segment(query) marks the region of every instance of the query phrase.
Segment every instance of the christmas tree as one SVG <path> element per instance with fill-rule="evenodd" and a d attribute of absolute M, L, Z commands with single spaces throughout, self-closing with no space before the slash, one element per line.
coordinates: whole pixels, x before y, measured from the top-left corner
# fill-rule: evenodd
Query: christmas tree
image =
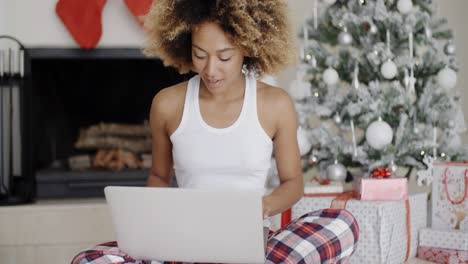
<path fill-rule="evenodd" d="M 461 142 L 460 135 L 466 129 L 459 100 L 460 94 L 456 87 L 458 65 L 456 61 L 453 34 L 447 27 L 447 21 L 436 14 L 436 1 L 430 0 L 312 0 L 313 13 L 305 23 L 301 33 L 301 63 L 298 67 L 296 80 L 291 83 L 290 92 L 296 103 L 300 125 L 298 137 L 305 170 L 317 164 L 322 172 L 338 162 L 338 175 L 342 167 L 359 167 L 370 173 L 377 168 L 388 168 L 394 173 L 399 166 L 413 168 L 424 169 L 423 157 L 430 154 L 440 160 L 466 160 L 468 152 Z"/>

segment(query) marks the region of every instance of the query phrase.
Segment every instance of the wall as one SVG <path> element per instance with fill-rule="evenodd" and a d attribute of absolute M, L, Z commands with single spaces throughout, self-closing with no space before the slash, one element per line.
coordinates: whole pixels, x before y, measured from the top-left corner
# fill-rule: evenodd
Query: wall
<path fill-rule="evenodd" d="M 55 3 L 59 0 L 0 0 L 0 35 L 6 34 L 14 36 L 28 46 L 46 46 L 75 47 L 77 46 L 71 36 L 68 32 L 55 12 Z M 105 5 L 102 16 L 102 29 L 103 33 L 98 47 L 114 46 L 131 47 L 138 47 L 143 45 L 144 37 L 143 32 L 136 20 L 131 14 L 126 7 L 123 0 L 109 0 Z"/>

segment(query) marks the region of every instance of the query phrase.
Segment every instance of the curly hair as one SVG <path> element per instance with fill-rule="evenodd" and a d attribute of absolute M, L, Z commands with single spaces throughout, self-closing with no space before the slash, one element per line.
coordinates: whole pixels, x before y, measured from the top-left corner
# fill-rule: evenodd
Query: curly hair
<path fill-rule="evenodd" d="M 148 35 L 148 42 L 144 51 L 146 55 L 159 57 L 165 65 L 174 67 L 181 73 L 188 73 L 192 68 L 191 45 L 191 34 L 196 27 L 205 22 L 213 22 L 218 23 L 234 44 L 242 49 L 248 55 L 244 60 L 244 69 L 259 76 L 266 74 L 276 74 L 285 66 L 295 61 L 295 52 L 293 40 L 287 15 L 287 7 L 284 0 L 156 0 L 153 4 L 149 12 L 145 17 L 145 29 Z"/>

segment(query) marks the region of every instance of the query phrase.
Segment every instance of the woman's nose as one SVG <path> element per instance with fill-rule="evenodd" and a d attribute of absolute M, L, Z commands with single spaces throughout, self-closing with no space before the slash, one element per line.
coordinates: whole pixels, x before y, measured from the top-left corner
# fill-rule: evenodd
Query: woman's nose
<path fill-rule="evenodd" d="M 215 76 L 217 64 L 215 60 L 211 58 L 207 60 L 207 63 L 205 67 L 205 74 L 209 76 L 210 77 Z"/>

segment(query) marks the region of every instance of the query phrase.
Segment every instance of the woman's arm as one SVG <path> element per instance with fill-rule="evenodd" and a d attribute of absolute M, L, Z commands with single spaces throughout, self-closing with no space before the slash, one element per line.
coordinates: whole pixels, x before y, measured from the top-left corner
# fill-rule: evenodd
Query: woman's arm
<path fill-rule="evenodd" d="M 173 166 L 172 153 L 172 147 L 166 127 L 167 127 L 166 122 L 168 115 L 168 109 L 165 105 L 167 101 L 167 91 L 161 90 L 153 99 L 150 114 L 150 125 L 152 133 L 152 166 L 151 173 L 147 180 L 147 186 L 152 187 L 172 187 L 172 182 L 173 174 L 172 170 Z"/>
<path fill-rule="evenodd" d="M 289 208 L 299 200 L 303 195 L 304 189 L 303 182 L 299 149 L 297 141 L 297 115 L 292 100 L 286 92 L 280 89 L 276 89 L 275 93 L 273 107 L 267 107 L 271 110 L 270 115 L 274 115 L 276 120 L 275 132 L 273 138 L 275 159 L 277 164 L 278 173 L 280 180 L 280 185 L 270 194 L 264 197 L 263 201 L 264 213 L 265 216 L 271 216 L 280 213 Z"/>

